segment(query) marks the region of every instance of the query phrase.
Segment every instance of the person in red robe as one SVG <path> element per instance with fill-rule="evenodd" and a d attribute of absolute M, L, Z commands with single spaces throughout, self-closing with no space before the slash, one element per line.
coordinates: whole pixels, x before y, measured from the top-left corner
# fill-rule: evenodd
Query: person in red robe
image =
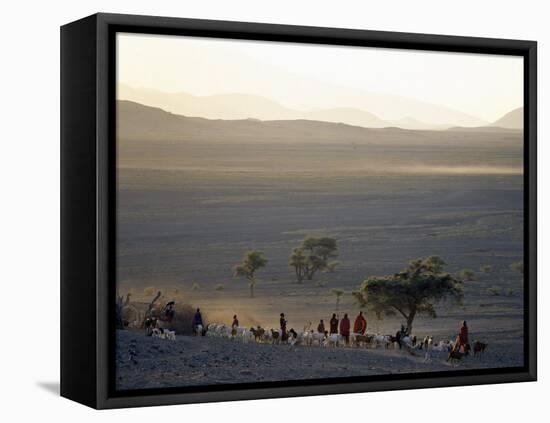
<path fill-rule="evenodd" d="M 363 335 L 365 334 L 367 327 L 367 322 L 363 315 L 362 311 L 360 311 L 358 316 L 356 318 L 354 324 L 353 332 L 356 333 Z"/>
<path fill-rule="evenodd" d="M 347 313 L 346 313 L 340 322 L 340 334 L 344 337 L 346 345 L 347 344 L 349 343 L 350 329 L 351 325 Z"/>
<path fill-rule="evenodd" d="M 467 344 L 469 344 L 469 338 L 468 327 L 466 321 L 463 321 L 460 330 L 455 347 L 455 351 L 465 352 Z"/>

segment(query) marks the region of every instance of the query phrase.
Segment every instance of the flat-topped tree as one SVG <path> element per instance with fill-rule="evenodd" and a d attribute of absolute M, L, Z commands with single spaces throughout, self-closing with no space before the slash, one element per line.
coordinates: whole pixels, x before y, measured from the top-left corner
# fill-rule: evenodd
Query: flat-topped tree
<path fill-rule="evenodd" d="M 254 288 L 257 282 L 255 274 L 260 269 L 266 266 L 268 261 L 263 252 L 258 250 L 254 250 L 244 253 L 243 259 L 241 263 L 233 268 L 234 276 L 238 276 L 245 277 L 248 281 L 250 289 L 250 297 L 253 298 L 254 296 Z"/>
<path fill-rule="evenodd" d="M 420 258 L 409 262 L 409 266 L 400 272 L 393 275 L 381 276 L 372 276 L 366 279 L 361 285 L 359 291 L 354 293 L 357 303 L 372 310 L 376 313 L 385 313 L 386 315 L 399 314 L 405 318 L 408 332 L 411 333 L 414 319 L 417 315 L 425 315 L 436 318 L 435 304 L 441 301 L 450 300 L 460 305 L 463 298 L 463 282 L 443 270 L 445 263 L 440 257 L 432 256 L 425 258 Z"/>
<path fill-rule="evenodd" d="M 289 266 L 294 268 L 298 283 L 306 279 L 311 281 L 318 270 L 332 272 L 336 269 L 337 262 L 330 262 L 329 260 L 337 256 L 337 242 L 334 238 L 326 237 L 315 237 L 309 236 L 304 239 L 299 247 L 293 249 L 289 261 Z"/>

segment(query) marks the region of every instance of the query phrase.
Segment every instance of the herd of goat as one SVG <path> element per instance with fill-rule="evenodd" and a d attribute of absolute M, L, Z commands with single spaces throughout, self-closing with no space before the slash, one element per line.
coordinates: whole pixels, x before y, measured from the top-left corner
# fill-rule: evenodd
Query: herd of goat
<path fill-rule="evenodd" d="M 427 336 L 420 340 L 415 336 L 405 336 L 400 338 L 390 335 L 350 333 L 348 340 L 340 334 L 332 334 L 317 332 L 306 328 L 299 333 L 292 329 L 285 333 L 277 329 L 266 329 L 259 327 L 254 328 L 238 327 L 232 327 L 225 324 L 212 323 L 205 327 L 199 326 L 195 328 L 195 335 L 202 336 L 230 339 L 246 343 L 279 344 L 285 344 L 291 346 L 301 345 L 306 346 L 333 347 L 384 348 L 402 348 L 413 354 L 423 352 L 426 361 L 430 360 L 432 352 L 443 352 L 448 353 L 447 361 L 456 362 L 473 350 L 474 356 L 484 352 L 487 347 L 486 343 L 475 341 L 472 347 L 468 344 L 462 352 L 456 350 L 454 341 L 448 340 L 434 341 L 432 336 Z"/>
<path fill-rule="evenodd" d="M 485 352 L 487 344 L 476 340 L 471 347 L 469 344 L 461 351 L 456 350 L 454 341 L 448 340 L 434 341 L 432 336 L 426 336 L 420 340 L 415 336 L 406 335 L 400 338 L 390 335 L 350 333 L 348 340 L 342 335 L 317 332 L 306 328 L 300 333 L 292 329 L 285 333 L 276 329 L 236 327 L 231 327 L 225 324 L 210 323 L 206 328 L 199 324 L 195 329 L 195 335 L 235 340 L 246 343 L 279 344 L 285 344 L 293 347 L 297 345 L 324 347 L 344 347 L 348 346 L 361 348 L 397 348 L 404 349 L 414 355 L 423 351 L 425 361 L 431 361 L 431 352 L 444 352 L 448 354 L 447 360 L 454 364 L 459 361 L 473 349 L 474 356 Z M 150 336 L 170 340 L 176 340 L 175 331 L 161 328 L 152 328 Z"/>
<path fill-rule="evenodd" d="M 291 328 L 285 335 L 279 329 L 266 329 L 259 327 L 255 328 L 237 327 L 231 327 L 224 324 L 211 323 L 206 328 L 198 327 L 195 333 L 211 337 L 223 338 L 239 340 L 245 343 L 253 342 L 262 343 L 297 345 L 328 347 L 342 347 L 350 345 L 360 347 L 379 347 L 390 348 L 398 344 L 396 337 L 389 335 L 350 333 L 348 341 L 342 334 L 332 334 L 317 332 L 305 329 L 299 333 Z M 426 337 L 426 343 L 435 350 L 448 351 L 453 346 L 451 341 L 442 341 L 434 346 L 432 337 Z M 406 336 L 399 340 L 402 346 L 419 347 L 424 343 L 418 343 L 416 337 Z"/>

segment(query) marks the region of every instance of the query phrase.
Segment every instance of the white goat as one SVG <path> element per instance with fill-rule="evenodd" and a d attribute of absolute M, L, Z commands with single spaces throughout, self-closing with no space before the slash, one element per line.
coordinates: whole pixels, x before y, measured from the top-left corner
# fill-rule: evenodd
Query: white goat
<path fill-rule="evenodd" d="M 313 332 L 312 330 L 311 335 L 311 344 L 309 345 L 314 345 L 312 344 L 316 343 L 320 346 L 323 346 L 324 342 L 326 338 L 325 334 L 317 332 Z"/>
<path fill-rule="evenodd" d="M 245 343 L 254 342 L 255 340 L 255 334 L 251 331 L 252 330 L 246 329 L 242 332 L 241 338 L 242 336 L 242 341 Z"/>
<path fill-rule="evenodd" d="M 383 344 L 386 348 L 391 342 L 391 340 L 389 336 L 385 335 L 384 335 L 377 334 L 373 335 L 372 340 L 371 342 L 373 347 L 377 347 Z"/>
<path fill-rule="evenodd" d="M 443 340 L 445 341 L 440 341 L 432 347 L 433 352 L 434 351 L 441 352 L 448 352 L 452 349 L 454 345 L 451 341 L 447 340 Z"/>
<path fill-rule="evenodd" d="M 152 331 L 151 336 L 157 338 L 161 339 L 174 340 L 175 342 L 176 336 L 175 331 L 167 330 L 168 329 L 153 328 Z"/>
<path fill-rule="evenodd" d="M 346 345 L 345 344 L 345 339 L 342 335 L 338 334 L 332 334 L 327 336 L 324 340 L 323 344 L 326 346 L 332 346 L 337 347 Z"/>

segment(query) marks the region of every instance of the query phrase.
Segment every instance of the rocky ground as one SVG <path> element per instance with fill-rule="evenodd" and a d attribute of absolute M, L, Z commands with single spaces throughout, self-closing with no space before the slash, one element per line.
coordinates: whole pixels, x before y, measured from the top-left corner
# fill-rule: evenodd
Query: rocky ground
<path fill-rule="evenodd" d="M 424 353 L 420 351 L 415 355 L 399 349 L 330 348 L 246 343 L 234 340 L 204 337 L 177 336 L 176 341 L 147 337 L 142 332 L 118 331 L 117 336 L 117 389 L 123 390 L 134 389 L 175 387 L 269 381 L 292 380 L 423 372 L 522 366 L 521 343 L 508 343 L 490 346 L 484 355 L 476 357 L 470 356 L 455 366 L 446 362 L 447 354 L 432 352 L 431 361 L 424 362 Z"/>

